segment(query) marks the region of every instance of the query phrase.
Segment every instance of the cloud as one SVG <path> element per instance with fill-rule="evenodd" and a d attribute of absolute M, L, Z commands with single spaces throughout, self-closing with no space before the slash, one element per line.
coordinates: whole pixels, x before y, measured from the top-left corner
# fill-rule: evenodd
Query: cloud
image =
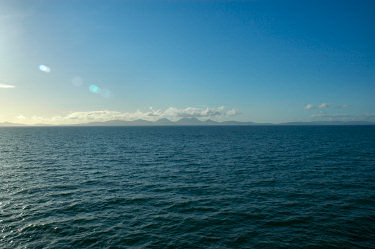
<path fill-rule="evenodd" d="M 303 108 L 307 110 L 316 109 L 314 108 L 322 109 L 330 107 L 330 104 L 326 103 L 323 103 L 317 106 L 315 106 L 311 104 L 308 104 Z"/>
<path fill-rule="evenodd" d="M 205 108 L 189 107 L 181 109 L 173 107 L 170 107 L 166 109 L 155 109 L 152 107 L 145 111 L 125 112 L 106 110 L 83 112 L 73 112 L 64 116 L 43 117 L 37 116 L 33 116 L 31 119 L 32 123 L 59 124 L 75 124 L 89 122 L 100 122 L 112 120 L 119 120 L 130 121 L 140 119 L 155 121 L 162 118 L 167 118 L 174 121 L 184 118 L 197 118 L 202 120 L 209 119 L 217 119 L 215 120 L 224 119 L 230 116 L 236 115 L 237 113 L 236 109 L 226 110 L 223 106 L 211 108 L 207 107 Z"/>
<path fill-rule="evenodd" d="M 226 112 L 227 117 L 228 116 L 232 116 L 237 114 L 237 110 L 236 109 L 232 109 Z"/>
<path fill-rule="evenodd" d="M 213 108 L 200 108 L 188 107 L 184 109 L 179 109 L 172 107 L 166 109 L 162 115 L 171 118 L 211 118 L 225 115 L 224 109 L 225 109 L 222 105 L 221 107 Z"/>
<path fill-rule="evenodd" d="M 314 108 L 315 107 L 311 104 L 307 104 L 304 108 L 304 109 L 309 110 Z"/>
<path fill-rule="evenodd" d="M 326 103 L 323 103 L 318 106 L 319 109 L 328 108 L 330 105 Z"/>
<path fill-rule="evenodd" d="M 7 88 L 5 89 L 15 88 L 15 86 L 14 85 L 4 84 L 0 83 L 0 88 Z"/>
<path fill-rule="evenodd" d="M 314 114 L 310 116 L 312 118 L 316 120 L 327 121 L 375 121 L 375 113 L 363 114 L 332 114 L 321 113 L 317 114 Z"/>
<path fill-rule="evenodd" d="M 16 118 L 19 120 L 24 120 L 27 118 L 21 114 L 22 115 L 18 115 Z"/>

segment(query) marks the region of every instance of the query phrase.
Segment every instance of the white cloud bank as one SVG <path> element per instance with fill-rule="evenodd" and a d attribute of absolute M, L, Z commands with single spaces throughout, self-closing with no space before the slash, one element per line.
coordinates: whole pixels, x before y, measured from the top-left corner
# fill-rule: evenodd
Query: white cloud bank
<path fill-rule="evenodd" d="M 151 107 L 147 111 L 123 112 L 107 110 L 83 112 L 75 112 L 62 116 L 45 117 L 35 116 L 31 117 L 30 123 L 37 124 L 37 123 L 50 124 L 76 124 L 90 122 L 100 122 L 114 120 L 130 121 L 140 119 L 151 121 L 155 121 L 163 118 L 167 118 L 174 121 L 184 118 L 197 118 L 202 120 L 211 119 L 220 120 L 237 114 L 237 110 L 235 109 L 226 110 L 222 105 L 221 107 L 209 108 L 208 107 L 204 108 L 189 107 L 182 109 L 171 107 L 163 110 L 161 109 L 155 109 Z"/>
<path fill-rule="evenodd" d="M 307 110 L 316 109 L 322 109 L 329 108 L 331 105 L 327 103 L 323 103 L 317 106 L 315 106 L 311 104 L 308 104 L 303 108 Z M 341 106 L 346 106 L 343 108 L 347 107 L 349 105 L 343 105 Z"/>
<path fill-rule="evenodd" d="M 304 108 L 304 109 L 309 110 L 314 108 L 315 107 L 311 104 L 307 104 Z"/>
<path fill-rule="evenodd" d="M 14 85 L 4 84 L 0 83 L 0 88 L 7 88 L 5 89 L 15 88 L 15 86 Z"/>
<path fill-rule="evenodd" d="M 323 103 L 319 105 L 318 108 L 321 109 L 328 108 L 330 105 L 326 103 Z"/>
<path fill-rule="evenodd" d="M 374 122 L 375 120 L 375 113 L 361 114 L 332 114 L 320 113 L 318 114 L 314 114 L 310 116 L 313 120 L 326 121 L 370 121 Z"/>

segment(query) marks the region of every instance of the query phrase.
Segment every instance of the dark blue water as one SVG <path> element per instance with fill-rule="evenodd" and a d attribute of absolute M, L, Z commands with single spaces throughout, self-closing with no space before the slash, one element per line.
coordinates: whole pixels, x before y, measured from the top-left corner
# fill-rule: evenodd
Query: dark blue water
<path fill-rule="evenodd" d="M 241 248 L 375 248 L 375 127 L 328 127 L 152 127 L 0 128 L 0 247 L 7 248 Z"/>

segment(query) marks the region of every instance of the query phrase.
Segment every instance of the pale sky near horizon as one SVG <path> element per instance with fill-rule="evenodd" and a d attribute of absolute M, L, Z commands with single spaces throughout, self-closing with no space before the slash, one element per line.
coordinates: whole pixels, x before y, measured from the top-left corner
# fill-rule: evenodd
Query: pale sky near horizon
<path fill-rule="evenodd" d="M 116 119 L 129 120 L 140 119 L 155 120 L 161 118 L 176 120 L 183 117 L 195 117 L 202 119 L 272 122 L 326 120 L 360 120 L 375 121 L 375 14 L 375 1 L 369 1 L 228 1 L 222 0 L 180 1 L 60 0 L 0 0 L 0 122 L 65 124 Z"/>

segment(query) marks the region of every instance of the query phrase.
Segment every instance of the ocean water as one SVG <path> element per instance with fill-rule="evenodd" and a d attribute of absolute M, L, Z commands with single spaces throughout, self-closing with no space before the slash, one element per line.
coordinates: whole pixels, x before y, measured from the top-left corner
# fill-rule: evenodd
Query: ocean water
<path fill-rule="evenodd" d="M 252 127 L 76 127 L 0 128 L 0 248 L 375 248 L 375 126 L 263 127 Z"/>

